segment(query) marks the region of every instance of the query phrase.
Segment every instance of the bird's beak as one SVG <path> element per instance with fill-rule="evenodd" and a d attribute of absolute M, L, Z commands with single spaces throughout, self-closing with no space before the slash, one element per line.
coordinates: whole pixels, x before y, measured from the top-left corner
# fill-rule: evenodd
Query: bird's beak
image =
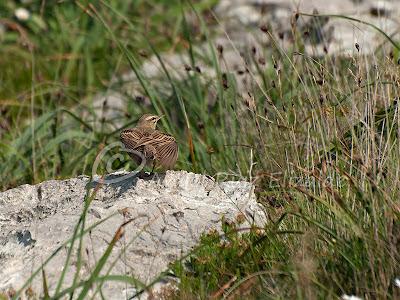
<path fill-rule="evenodd" d="M 160 115 L 162 116 L 159 116 L 157 121 L 166 116 L 164 115 Z"/>

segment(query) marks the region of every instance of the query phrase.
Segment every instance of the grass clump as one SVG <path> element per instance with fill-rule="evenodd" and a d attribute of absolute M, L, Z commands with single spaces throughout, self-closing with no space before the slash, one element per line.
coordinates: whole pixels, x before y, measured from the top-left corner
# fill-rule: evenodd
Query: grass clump
<path fill-rule="evenodd" d="M 12 59 L 0 60 L 4 73 L 0 104 L 2 109 L 0 167 L 2 189 L 52 178 L 62 178 L 90 172 L 98 151 L 118 138 L 119 129 L 132 125 L 140 114 L 151 111 L 167 115 L 163 126 L 179 140 L 180 154 L 177 168 L 210 174 L 216 177 L 247 179 L 255 184 L 258 200 L 265 208 L 268 220 L 264 228 L 252 227 L 247 231 L 239 230 L 240 221 L 223 224 L 223 234 L 212 232 L 203 236 L 199 246 L 186 258 L 172 265 L 171 269 L 180 280 L 179 289 L 172 297 L 179 298 L 300 298 L 337 298 L 344 294 L 354 294 L 366 299 L 396 299 L 400 294 L 393 281 L 399 276 L 400 211 L 399 200 L 399 78 L 396 41 L 390 40 L 374 54 L 365 54 L 357 47 L 351 56 L 328 54 L 318 57 L 307 51 L 299 31 L 291 50 L 279 48 L 274 33 L 262 28 L 271 45 L 255 53 L 251 44 L 238 63 L 242 69 L 224 69 L 226 50 L 213 43 L 203 17 L 214 2 L 201 2 L 193 6 L 177 2 L 170 5 L 166 14 L 156 14 L 167 5 L 162 1 L 136 2 L 130 5 L 112 1 L 93 3 L 51 5 L 38 14 L 46 23 L 46 29 L 35 29 L 29 24 L 21 24 L 33 46 L 28 48 L 19 40 L 12 40 L 13 31 L 7 32 L 1 57 L 10 57 L 11 49 L 18 48 L 16 55 L 25 62 L 17 65 Z M 124 86 L 123 73 L 131 69 L 140 84 L 136 96 L 125 94 L 126 108 L 113 120 L 101 119 L 91 100 L 97 92 L 122 91 Z M 170 70 L 161 51 L 181 52 L 190 62 L 180 70 Z M 140 68 L 150 55 L 158 61 L 162 71 L 157 81 L 149 78 Z M 187 20 L 188 13 L 198 17 L 195 22 Z M 89 283 L 76 281 L 76 286 L 85 286 L 87 291 Z M 40 30 L 47 30 L 47 37 L 39 37 Z M 244 89 L 238 88 L 245 77 L 247 81 Z M 9 12 L 15 7 L 5 6 Z M 159 29 L 168 24 L 170 29 Z"/>

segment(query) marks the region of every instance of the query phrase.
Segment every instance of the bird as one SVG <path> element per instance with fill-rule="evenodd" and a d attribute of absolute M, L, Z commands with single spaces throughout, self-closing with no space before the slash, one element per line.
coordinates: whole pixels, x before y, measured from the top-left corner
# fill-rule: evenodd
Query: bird
<path fill-rule="evenodd" d="M 178 155 L 178 145 L 175 138 L 171 135 L 160 131 L 156 129 L 157 123 L 163 116 L 161 116 L 150 114 L 144 114 L 138 121 L 136 127 L 123 130 L 120 134 L 121 141 L 128 151 L 131 158 L 139 165 L 141 164 L 143 159 L 145 160 L 145 165 L 152 166 L 153 167 L 151 173 L 153 173 L 155 167 L 161 167 L 165 169 L 172 169 L 177 161 Z"/>

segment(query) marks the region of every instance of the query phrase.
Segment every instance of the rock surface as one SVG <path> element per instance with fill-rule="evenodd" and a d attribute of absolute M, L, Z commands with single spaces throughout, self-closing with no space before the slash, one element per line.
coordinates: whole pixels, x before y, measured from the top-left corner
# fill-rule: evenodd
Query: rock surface
<path fill-rule="evenodd" d="M 86 191 L 97 191 L 88 210 L 85 229 L 100 221 L 83 239 L 83 263 L 80 273 L 83 278 L 88 278 L 106 249 L 120 225 L 129 220 L 129 224 L 124 227 L 124 236 L 118 241 L 101 273 L 102 274 L 127 274 L 145 283 L 152 281 L 172 262 L 188 252 L 199 240 L 201 234 L 212 229 L 220 229 L 221 216 L 233 220 L 241 213 L 247 218 L 243 226 L 255 223 L 261 226 L 265 221 L 265 214 L 256 201 L 252 185 L 247 182 L 228 182 L 218 183 L 207 176 L 179 171 L 169 171 L 165 174 L 145 179 L 138 178 L 128 173 L 110 174 L 105 179 L 106 184 L 100 184 L 84 176 L 61 181 L 53 180 L 36 185 L 25 185 L 0 193 L 0 290 L 14 289 L 18 290 L 33 273 L 59 248 L 61 249 L 44 267 L 50 292 L 54 291 L 66 258 L 69 247 L 65 247 L 63 243 L 72 237 L 75 228 L 83 209 Z M 105 299 L 117 299 L 128 298 L 134 295 L 140 287 L 110 282 L 106 282 L 102 289 Z M 77 260 L 76 251 L 73 252 L 63 288 L 69 287 L 73 280 Z M 31 286 L 36 295 L 42 295 L 43 287 L 41 272 L 33 280 Z"/>

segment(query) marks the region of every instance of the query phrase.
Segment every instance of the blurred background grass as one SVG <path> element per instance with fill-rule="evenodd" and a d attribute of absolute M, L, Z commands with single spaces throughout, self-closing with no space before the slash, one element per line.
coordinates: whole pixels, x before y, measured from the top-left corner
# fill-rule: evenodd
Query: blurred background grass
<path fill-rule="evenodd" d="M 400 294 L 393 281 L 400 273 L 398 261 L 400 237 L 398 107 L 399 83 L 398 50 L 393 44 L 369 55 L 311 57 L 304 53 L 304 42 L 300 33 L 289 51 L 272 46 L 255 55 L 250 44 L 244 56 L 248 69 L 221 71 L 224 53 L 212 40 L 210 10 L 217 1 L 196 1 L 192 3 L 177 1 L 29 1 L 1 1 L 0 6 L 0 182 L 2 191 L 21 184 L 91 173 L 91 168 L 98 152 L 106 145 L 118 140 L 120 129 L 132 125 L 142 113 L 153 112 L 167 115 L 162 127 L 178 138 L 180 153 L 177 168 L 211 175 L 226 174 L 225 178 L 244 178 L 255 183 L 259 202 L 263 204 L 269 220 L 264 228 L 253 228 L 250 233 L 239 234 L 235 223 L 226 223 L 223 229 L 227 235 L 223 242 L 214 232 L 204 236 L 200 247 L 184 262 L 178 262 L 171 268 L 181 280 L 179 291 L 168 296 L 184 299 L 229 296 L 236 298 L 335 298 L 345 293 L 361 295 L 367 299 L 399 298 Z M 182 67 L 179 77 L 164 70 L 162 81 L 149 80 L 140 68 L 144 62 L 161 53 L 178 53 L 190 57 L 190 63 Z M 115 118 L 103 118 L 109 102 L 101 100 L 98 108 L 95 99 L 111 91 L 119 91 L 124 97 L 121 114 Z M 251 89 L 243 93 L 235 80 L 239 72 L 252 73 Z M 123 91 L 131 72 L 141 81 L 135 95 Z M 209 51 L 195 51 L 194 46 L 205 41 Z M 27 9 L 28 18 L 21 17 L 21 8 Z M 213 68 L 215 77 L 201 70 Z M 114 162 L 117 169 L 123 162 Z"/>
<path fill-rule="evenodd" d="M 154 107 L 141 105 L 140 98 L 128 95 L 124 119 L 105 124 L 100 111 L 95 111 L 93 102 L 96 95 L 118 88 L 122 83 L 112 79 L 130 71 L 130 64 L 118 48 L 118 40 L 124 45 L 138 65 L 151 54 L 150 44 L 158 51 L 173 51 L 182 48 L 182 31 L 183 13 L 180 1 L 135 1 L 131 3 L 118 1 L 98 2 L 98 12 L 108 24 L 108 28 L 93 17 L 95 13 L 89 13 L 88 2 L 52 1 L 2 1 L 1 6 L 1 76 L 0 102 L 1 108 L 1 186 L 2 190 L 24 183 L 35 183 L 51 178 L 63 178 L 89 172 L 98 151 L 105 141 L 118 139 L 117 123 L 125 125 L 130 121 L 132 125 L 142 113 L 152 111 Z M 162 99 L 163 91 L 157 90 L 157 83 L 150 83 L 154 91 L 150 100 L 154 106 L 168 107 L 167 115 L 181 116 L 182 112 L 177 110 L 173 99 Z M 204 1 L 198 4 L 200 11 L 211 6 L 216 1 Z M 22 7 L 29 15 L 27 20 L 16 18 Z M 113 38 L 108 32 L 113 32 Z"/>

